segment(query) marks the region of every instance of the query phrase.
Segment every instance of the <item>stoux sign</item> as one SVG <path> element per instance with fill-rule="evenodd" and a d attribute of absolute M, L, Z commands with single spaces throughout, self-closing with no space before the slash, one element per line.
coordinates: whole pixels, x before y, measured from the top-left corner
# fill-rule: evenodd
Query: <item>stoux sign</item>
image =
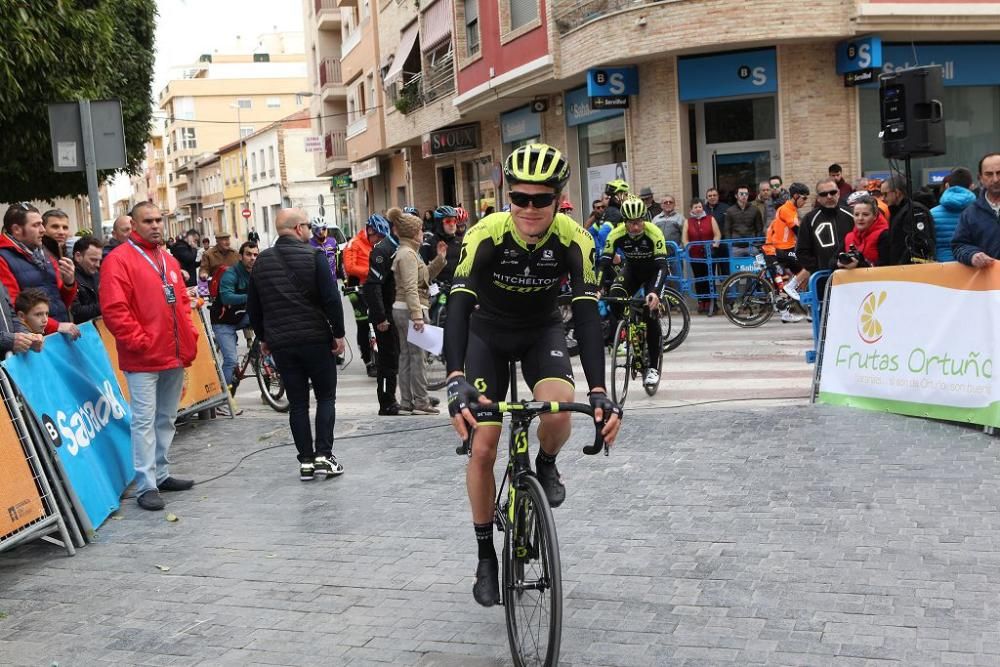
<path fill-rule="evenodd" d="M 479 127 L 477 123 L 468 125 L 458 126 L 435 131 L 423 136 L 422 147 L 422 154 L 424 158 L 475 149 L 479 147 Z"/>

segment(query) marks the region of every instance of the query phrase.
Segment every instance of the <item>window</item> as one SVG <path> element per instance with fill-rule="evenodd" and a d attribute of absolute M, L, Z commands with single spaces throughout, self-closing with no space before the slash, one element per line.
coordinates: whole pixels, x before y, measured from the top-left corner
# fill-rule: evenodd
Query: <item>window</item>
<path fill-rule="evenodd" d="M 193 97 L 188 96 L 175 98 L 172 107 L 172 114 L 176 120 L 195 120 L 195 103 Z"/>
<path fill-rule="evenodd" d="M 240 126 L 240 136 L 245 139 L 254 133 L 254 126 Z"/>
<path fill-rule="evenodd" d="M 280 108 L 281 104 L 280 97 L 268 97 L 266 100 L 266 108 Z"/>
<path fill-rule="evenodd" d="M 273 146 L 268 146 L 268 166 L 269 174 L 271 177 L 275 176 L 275 151 Z"/>
<path fill-rule="evenodd" d="M 304 96 L 300 94 L 296 94 L 295 97 L 295 102 L 296 106 L 303 106 L 304 102 L 305 96 Z"/>
<path fill-rule="evenodd" d="M 258 63 L 263 63 L 270 62 L 270 58 L 268 53 L 259 53 L 253 55 L 253 62 Z"/>
<path fill-rule="evenodd" d="M 263 179 L 266 175 L 266 166 L 264 156 L 264 151 L 262 148 L 259 152 L 260 166 L 260 177 Z"/>
<path fill-rule="evenodd" d="M 480 45 L 479 32 L 479 23 L 478 10 L 479 0 L 465 0 L 464 6 L 465 10 L 466 39 L 467 49 L 467 55 L 472 56 L 479 52 Z"/>
<path fill-rule="evenodd" d="M 511 31 L 515 30 L 533 21 L 538 19 L 538 7 L 537 0 L 509 0 L 510 4 L 510 27 Z"/>
<path fill-rule="evenodd" d="M 192 127 L 181 128 L 181 137 L 182 147 L 185 149 L 193 149 L 197 148 L 196 133 L 196 129 Z"/>
<path fill-rule="evenodd" d="M 367 76 L 367 85 L 369 105 L 369 111 L 374 111 L 375 101 L 376 99 L 374 77 L 372 73 Z"/>
<path fill-rule="evenodd" d="M 252 109 L 252 99 L 248 98 L 237 98 L 237 104 L 240 109 Z"/>
<path fill-rule="evenodd" d="M 251 168 L 252 180 L 255 181 L 257 180 L 257 153 L 251 153 Z"/>

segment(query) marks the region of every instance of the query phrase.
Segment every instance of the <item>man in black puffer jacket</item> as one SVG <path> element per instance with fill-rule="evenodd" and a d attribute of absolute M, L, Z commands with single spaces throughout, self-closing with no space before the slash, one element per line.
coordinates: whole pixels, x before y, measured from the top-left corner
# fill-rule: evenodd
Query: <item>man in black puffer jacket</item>
<path fill-rule="evenodd" d="M 395 281 L 392 269 L 392 262 L 399 243 L 394 227 L 391 233 L 376 244 L 371 251 L 369 259 L 369 274 L 362 286 L 363 295 L 368 306 L 369 320 L 374 327 L 379 353 L 376 357 L 376 389 L 379 406 L 378 414 L 384 416 L 394 416 L 399 414 L 399 405 L 396 396 L 400 343 L 397 331 L 391 320 L 392 306 L 395 295 Z"/>
<path fill-rule="evenodd" d="M 326 257 L 307 243 L 311 235 L 310 225 L 304 212 L 298 209 L 282 209 L 274 220 L 279 237 L 273 246 L 260 254 L 252 270 L 248 294 L 247 309 L 252 327 L 261 341 L 261 354 L 273 353 L 274 362 L 282 378 L 290 402 L 289 423 L 298 453 L 300 480 L 310 482 L 315 476 L 328 477 L 342 474 L 343 468 L 334 457 L 332 451 L 335 416 L 336 370 L 335 356 L 344 352 L 345 346 L 344 316 L 339 293 L 333 280 Z M 317 402 L 315 443 L 310 429 L 308 388 L 311 381 Z"/>

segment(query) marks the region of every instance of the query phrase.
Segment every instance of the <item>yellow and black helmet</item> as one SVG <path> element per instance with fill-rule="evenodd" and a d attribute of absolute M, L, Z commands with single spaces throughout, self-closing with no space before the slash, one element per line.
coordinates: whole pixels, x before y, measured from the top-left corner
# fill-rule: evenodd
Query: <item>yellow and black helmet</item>
<path fill-rule="evenodd" d="M 629 183 L 622 179 L 616 179 L 607 183 L 605 189 L 605 194 L 609 196 L 618 195 L 624 195 L 628 193 L 630 189 Z"/>
<path fill-rule="evenodd" d="M 646 206 L 640 198 L 634 195 L 628 195 L 622 203 L 620 209 L 623 220 L 630 220 L 645 219 L 647 210 Z"/>
<path fill-rule="evenodd" d="M 518 148 L 512 152 L 505 162 L 504 167 L 504 176 L 508 184 L 526 183 L 550 186 L 557 191 L 563 190 L 570 176 L 570 171 L 567 161 L 559 150 L 549 145 L 540 143 L 526 145 Z"/>

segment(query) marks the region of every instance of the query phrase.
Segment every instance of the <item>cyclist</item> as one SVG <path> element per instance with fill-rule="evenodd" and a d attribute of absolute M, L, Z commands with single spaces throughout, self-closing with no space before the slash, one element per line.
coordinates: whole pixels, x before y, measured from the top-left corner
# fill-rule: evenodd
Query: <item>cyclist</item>
<path fill-rule="evenodd" d="M 602 222 L 607 222 L 616 227 L 622 220 L 620 208 L 623 200 L 627 197 L 630 190 L 629 184 L 622 179 L 616 179 L 607 183 L 605 189 L 605 195 L 608 199 L 604 213 L 601 219 Z"/>
<path fill-rule="evenodd" d="M 339 249 L 336 240 L 328 235 L 328 225 L 323 216 L 313 216 L 310 221 L 310 227 L 312 232 L 312 236 L 309 242 L 312 247 L 316 248 L 326 256 L 329 265 L 335 282 L 337 275 L 338 255 Z"/>
<path fill-rule="evenodd" d="M 608 292 L 612 296 L 628 298 L 642 288 L 645 292 L 645 298 L 648 310 L 645 314 L 648 352 L 647 371 L 644 381 L 645 386 L 656 386 L 659 381 L 659 372 L 656 368 L 662 348 L 662 333 L 658 312 L 660 301 L 659 297 L 668 273 L 665 239 L 657 226 L 647 220 L 647 208 L 640 198 L 630 195 L 622 202 L 621 213 L 625 224 L 614 228 L 608 236 L 600 259 L 598 273 L 598 284 L 603 290 L 610 285 Z M 624 257 L 624 267 L 616 280 L 612 267 L 613 259 L 617 253 Z M 616 318 L 621 319 L 624 313 L 624 304 L 613 304 L 612 309 Z"/>
<path fill-rule="evenodd" d="M 557 304 L 561 278 L 569 273 L 573 297 L 573 310 L 581 359 L 590 391 L 588 396 L 606 441 L 613 442 L 620 424 L 620 409 L 608 398 L 604 385 L 604 353 L 596 303 L 593 242 L 589 234 L 573 220 L 555 211 L 570 170 L 560 151 L 546 144 L 531 144 L 514 150 L 504 164 L 505 181 L 510 185 L 511 213 L 491 213 L 467 233 L 448 304 L 445 351 L 447 359 L 449 412 L 458 436 L 467 439 L 470 425 L 476 427 L 466 476 L 479 556 L 473 596 L 483 606 L 497 604 L 499 594 L 497 557 L 492 543 L 495 485 L 493 470 L 502 423 L 500 415 L 480 412 L 478 423 L 471 410 L 478 403 L 504 399 L 509 383 L 509 360 L 521 359 L 523 375 L 537 401 L 571 401 L 574 394 L 573 375 Z M 538 431 L 540 450 L 536 458 L 536 472 L 552 507 L 560 506 L 566 495 L 554 460 L 571 433 L 568 414 L 543 415 Z"/>
<path fill-rule="evenodd" d="M 448 246 L 446 254 L 446 266 L 436 278 L 436 282 L 450 284 L 459 260 L 464 232 L 464 226 L 460 236 L 459 231 L 459 222 L 461 215 L 465 211 L 443 204 L 434 211 L 434 230 L 429 233 L 425 233 L 420 250 L 420 257 L 428 264 L 436 258 L 438 242 L 443 242 Z M 467 212 L 464 219 L 468 219 Z"/>
<path fill-rule="evenodd" d="M 795 253 L 795 248 L 799 222 L 799 210 L 806 206 L 810 190 L 806 185 L 797 182 L 788 187 L 789 199 L 777 209 L 776 217 L 769 225 L 766 235 L 766 243 L 762 246 L 765 256 L 765 260 L 776 286 L 783 291 L 784 275 L 784 268 L 795 274 L 803 273 Z M 786 307 L 780 313 L 780 321 L 794 323 L 802 320 L 802 315 L 794 314 Z M 808 273 L 804 273 L 807 280 Z"/>
<path fill-rule="evenodd" d="M 343 258 L 346 286 L 357 287 L 364 284 L 369 272 L 370 254 L 373 246 L 390 234 L 390 222 L 381 214 L 373 214 L 367 219 L 366 227 L 360 230 L 344 249 Z M 368 377 L 377 378 L 377 371 L 370 344 L 368 311 L 366 303 L 360 289 L 347 293 L 352 306 L 357 326 L 357 342 Z"/>

